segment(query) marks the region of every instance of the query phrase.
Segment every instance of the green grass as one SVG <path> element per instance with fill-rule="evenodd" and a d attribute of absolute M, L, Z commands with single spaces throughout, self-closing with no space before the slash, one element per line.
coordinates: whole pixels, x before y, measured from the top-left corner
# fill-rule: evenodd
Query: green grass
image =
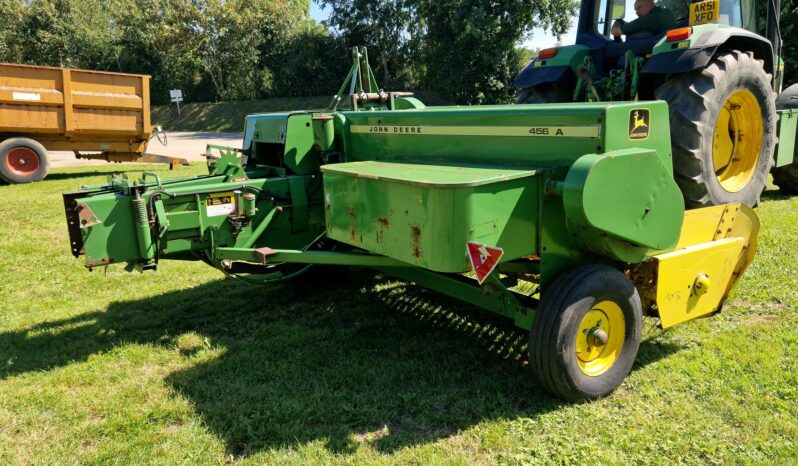
<path fill-rule="evenodd" d="M 244 286 L 199 263 L 163 262 L 158 273 L 126 273 L 118 266 L 89 273 L 70 255 L 59 193 L 86 184 L 101 182 L 105 171 L 142 169 L 119 166 L 59 169 L 43 183 L 0 188 L 0 464 L 146 463 L 151 464 L 496 464 L 546 463 L 609 464 L 648 463 L 668 464 L 795 463 L 798 458 L 798 260 L 798 201 L 769 190 L 758 211 L 762 220 L 758 257 L 719 316 L 678 326 L 667 332 L 647 328 L 636 366 L 621 388 L 607 399 L 587 404 L 565 404 L 544 394 L 531 379 L 525 364 L 525 335 L 495 323 L 465 305 L 364 270 L 265 288 Z M 181 173 L 203 171 L 198 165 Z"/>
<path fill-rule="evenodd" d="M 256 113 L 321 109 L 327 107 L 331 100 L 331 96 L 317 96 L 313 97 L 280 97 L 250 101 L 207 103 L 193 103 L 181 104 L 181 112 L 179 116 L 175 104 L 153 107 L 151 118 L 153 124 L 163 126 L 166 131 L 217 132 L 242 132 L 246 115 Z M 422 101 L 429 105 L 451 105 L 449 101 L 434 93 L 422 91 L 416 94 Z"/>

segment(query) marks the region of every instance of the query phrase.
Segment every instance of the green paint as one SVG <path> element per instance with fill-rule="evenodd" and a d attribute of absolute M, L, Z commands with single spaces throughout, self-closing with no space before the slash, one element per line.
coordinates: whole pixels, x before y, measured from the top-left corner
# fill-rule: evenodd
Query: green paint
<path fill-rule="evenodd" d="M 795 161 L 796 141 L 795 142 L 798 118 L 798 109 L 784 109 L 778 111 L 779 118 L 778 129 L 778 141 L 775 153 L 774 167 L 780 167 L 791 164 Z"/>

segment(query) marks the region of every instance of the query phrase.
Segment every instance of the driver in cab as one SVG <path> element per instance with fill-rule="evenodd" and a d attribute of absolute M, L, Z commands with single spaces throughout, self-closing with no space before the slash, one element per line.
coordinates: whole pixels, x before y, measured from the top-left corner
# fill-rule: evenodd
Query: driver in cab
<path fill-rule="evenodd" d="M 670 10 L 655 5 L 654 0 L 636 0 L 634 4 L 634 8 L 638 18 L 627 23 L 622 20 L 617 20 L 612 24 L 611 33 L 617 40 L 623 34 L 627 36 L 627 40 L 643 39 L 652 38 L 664 32 L 672 27 L 676 21 L 674 14 Z"/>

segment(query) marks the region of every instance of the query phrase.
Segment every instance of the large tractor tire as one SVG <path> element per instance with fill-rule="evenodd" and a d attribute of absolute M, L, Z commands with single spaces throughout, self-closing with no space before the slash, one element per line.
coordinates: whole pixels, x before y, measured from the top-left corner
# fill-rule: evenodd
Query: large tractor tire
<path fill-rule="evenodd" d="M 631 370 L 639 348 L 642 330 L 642 304 L 635 286 L 622 272 L 605 265 L 586 265 L 574 268 L 555 279 L 543 295 L 530 332 L 529 357 L 530 367 L 541 386 L 554 395 L 572 401 L 592 400 L 606 396 L 619 386 Z"/>
<path fill-rule="evenodd" d="M 572 102 L 572 91 L 569 91 L 556 83 L 545 83 L 534 87 L 522 90 L 516 100 L 516 104 L 540 104 L 547 103 Z"/>
<path fill-rule="evenodd" d="M 49 168 L 49 163 L 46 149 L 37 141 L 27 138 L 10 138 L 0 143 L 0 179 L 10 184 L 27 183 L 41 181 L 47 175 Z"/>
<path fill-rule="evenodd" d="M 670 107 L 670 124 L 675 178 L 681 189 L 688 207 L 710 206 L 731 203 L 743 203 L 752 207 L 758 203 L 767 182 L 767 177 L 771 167 L 776 139 L 776 117 L 775 96 L 771 86 L 771 75 L 764 70 L 763 61 L 754 58 L 752 54 L 733 50 L 719 52 L 703 70 L 669 77 L 656 91 L 656 98 L 666 100 Z"/>

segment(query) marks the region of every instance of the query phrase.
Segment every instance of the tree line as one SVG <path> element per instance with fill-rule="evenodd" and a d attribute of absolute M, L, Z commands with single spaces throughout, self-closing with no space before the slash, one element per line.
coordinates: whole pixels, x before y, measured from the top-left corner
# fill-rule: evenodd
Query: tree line
<path fill-rule="evenodd" d="M 335 93 L 350 65 L 350 47 L 357 45 L 369 46 L 371 64 L 381 86 L 395 90 L 422 89 L 434 91 L 460 103 L 506 102 L 515 94 L 511 82 L 523 63 L 516 45 L 533 27 L 543 26 L 559 34 L 564 32 L 576 5 L 570 0 L 318 0 L 330 15 L 325 24 L 318 24 L 309 16 L 310 0 L 0 0 L 0 61 L 147 74 L 152 75 L 151 94 L 154 104 L 168 103 L 169 89 L 180 88 L 188 101 L 250 100 L 275 96 L 324 95 Z"/>
<path fill-rule="evenodd" d="M 151 92 L 153 104 L 167 103 L 170 89 L 181 88 L 187 101 L 223 101 L 256 99 L 279 96 L 333 95 L 350 65 L 350 47 L 358 45 L 369 46 L 370 60 L 380 85 L 389 90 L 430 90 L 461 104 L 510 102 L 515 95 L 512 81 L 527 59 L 517 45 L 535 27 L 543 27 L 558 35 L 566 31 L 578 2 L 571 0 L 316 0 L 330 15 L 323 25 L 317 23 L 309 16 L 310 0 L 0 0 L 0 61 L 147 74 L 152 75 Z M 782 33 L 787 38 L 798 23 L 798 0 L 782 0 Z M 798 61 L 798 48 L 788 40 L 784 49 L 788 84 Z"/>

